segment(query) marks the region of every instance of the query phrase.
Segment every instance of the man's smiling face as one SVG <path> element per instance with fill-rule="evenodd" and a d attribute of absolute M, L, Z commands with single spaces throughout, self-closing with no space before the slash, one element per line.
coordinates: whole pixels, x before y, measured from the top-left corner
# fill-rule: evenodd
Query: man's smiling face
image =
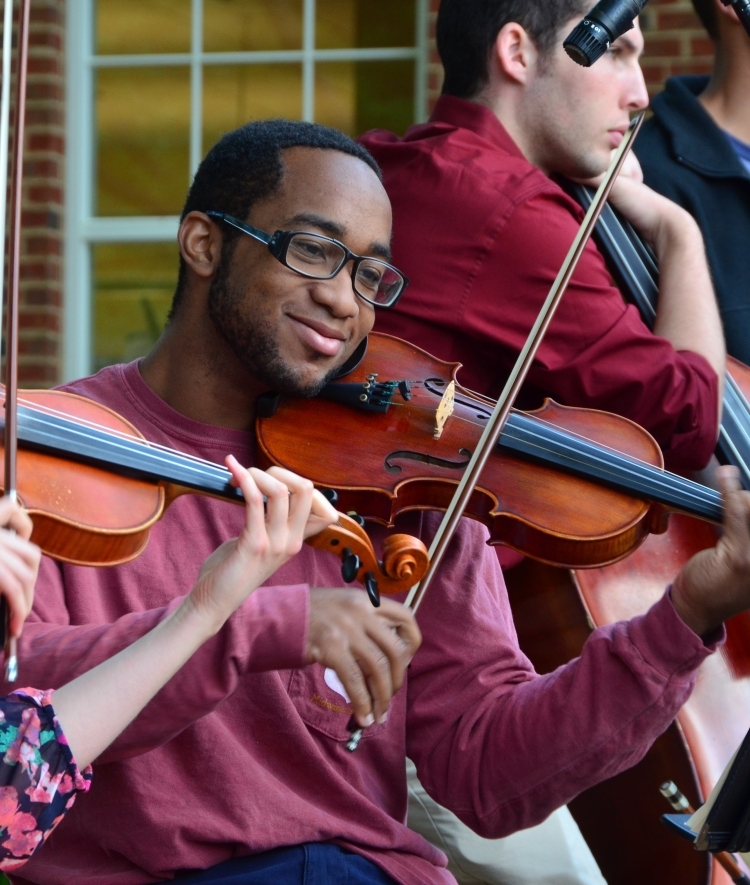
<path fill-rule="evenodd" d="M 240 234 L 228 260 L 223 260 L 212 283 L 208 304 L 211 321 L 250 375 L 276 391 L 305 396 L 314 395 L 370 331 L 375 319 L 374 308 L 354 293 L 349 262 L 333 280 L 307 279 L 281 264 L 261 242 Z M 354 253 L 390 260 L 391 210 L 389 200 L 375 173 L 361 160 L 338 151 L 299 147 L 283 151 L 284 176 L 278 192 L 254 205 L 246 222 L 271 234 L 278 230 L 307 230 L 339 239 Z"/>

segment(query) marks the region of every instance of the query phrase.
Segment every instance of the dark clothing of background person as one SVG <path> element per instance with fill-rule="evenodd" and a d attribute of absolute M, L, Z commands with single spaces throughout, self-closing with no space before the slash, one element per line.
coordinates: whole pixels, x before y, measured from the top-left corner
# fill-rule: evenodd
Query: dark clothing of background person
<path fill-rule="evenodd" d="M 726 135 L 714 122 L 697 98 L 708 84 L 709 76 L 683 76 L 670 78 L 664 91 L 652 101 L 653 118 L 646 122 L 633 147 L 642 167 L 646 184 L 679 204 L 693 215 L 702 230 L 725 333 L 728 353 L 750 365 L 750 214 L 750 177 Z"/>

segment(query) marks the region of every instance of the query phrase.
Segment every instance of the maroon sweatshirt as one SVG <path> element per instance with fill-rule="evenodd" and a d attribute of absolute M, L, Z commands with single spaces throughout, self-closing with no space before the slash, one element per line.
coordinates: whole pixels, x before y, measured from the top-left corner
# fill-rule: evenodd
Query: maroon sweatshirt
<path fill-rule="evenodd" d="M 424 639 L 385 725 L 368 728 L 356 754 L 345 751 L 350 707 L 331 671 L 303 664 L 309 587 L 341 586 L 340 563 L 331 555 L 306 547 L 251 596 L 217 635 L 206 643 L 95 765 L 94 783 L 16 881 L 65 885 L 133 885 L 169 879 L 183 871 L 209 867 L 230 858 L 304 842 L 332 841 L 370 858 L 403 885 L 453 881 L 442 854 L 406 827 L 405 755 L 412 757 L 427 791 L 485 837 L 498 837 L 539 822 L 586 787 L 635 763 L 671 720 L 692 689 L 694 670 L 710 651 L 680 620 L 666 595 L 646 616 L 594 632 L 580 658 L 548 675 L 538 677 L 518 647 L 502 575 L 483 526 L 464 522 L 418 615 Z M 189 495 L 176 501 L 153 530 L 147 550 L 133 562 L 107 570 L 43 563 L 33 613 L 20 643 L 22 683 L 57 688 L 112 655 L 153 627 L 189 591 L 205 558 L 223 541 L 238 534 L 243 520 L 242 507 Z M 110 368 L 67 389 L 106 403 L 134 423 L 150 440 L 219 462 L 231 451 L 246 465 L 254 458 L 251 434 L 196 423 L 173 411 L 144 383 L 135 364 Z M 429 538 L 438 517 L 417 514 L 400 527 Z"/>

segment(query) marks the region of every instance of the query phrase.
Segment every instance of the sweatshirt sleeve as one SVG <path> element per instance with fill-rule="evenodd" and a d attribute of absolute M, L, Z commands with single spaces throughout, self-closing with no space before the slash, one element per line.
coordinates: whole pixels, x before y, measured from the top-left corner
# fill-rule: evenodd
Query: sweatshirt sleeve
<path fill-rule="evenodd" d="M 414 760 L 426 791 L 482 836 L 496 838 L 541 822 L 553 811 L 589 787 L 635 764 L 672 720 L 693 689 L 695 670 L 712 650 L 680 620 L 667 593 L 646 615 L 596 630 L 587 641 L 580 657 L 544 676 L 537 675 L 518 647 L 505 587 L 493 550 L 487 548 L 483 556 L 476 557 L 477 526 L 463 526 L 451 549 L 451 558 L 419 611 L 424 644 L 415 657 L 409 679 L 409 716 L 407 724 L 407 754 Z"/>
<path fill-rule="evenodd" d="M 111 761 L 141 754 L 165 743 L 194 722 L 214 709 L 235 691 L 243 674 L 268 670 L 289 669 L 305 666 L 305 651 L 309 604 L 308 585 L 260 587 L 237 610 L 218 633 L 206 642 L 154 698 L 99 760 Z M 168 606 L 127 614 L 110 623 L 70 626 L 62 580 L 58 566 L 45 558 L 38 583 L 34 608 L 19 643 L 19 670 L 23 683 L 56 689 L 116 654 L 152 629 L 182 602 L 183 597 L 174 599 Z M 4 694 L 13 688 L 5 684 Z"/>

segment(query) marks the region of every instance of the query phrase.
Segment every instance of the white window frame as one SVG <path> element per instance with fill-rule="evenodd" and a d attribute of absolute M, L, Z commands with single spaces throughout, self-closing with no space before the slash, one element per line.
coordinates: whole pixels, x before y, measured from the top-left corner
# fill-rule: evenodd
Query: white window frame
<path fill-rule="evenodd" d="M 415 61 L 415 123 L 427 119 L 428 32 L 429 0 L 414 0 L 417 19 L 416 45 L 411 48 L 315 49 L 316 0 L 303 0 L 303 47 L 299 50 L 213 53 L 202 52 L 202 0 L 192 0 L 191 52 L 185 53 L 98 56 L 94 54 L 94 0 L 68 0 L 66 35 L 66 139 L 63 357 L 62 380 L 66 381 L 90 374 L 92 362 L 92 246 L 101 243 L 175 242 L 179 216 L 96 217 L 93 213 L 95 183 L 93 178 L 95 126 L 94 72 L 101 68 L 156 66 L 190 66 L 190 180 L 202 158 L 202 70 L 204 66 L 230 64 L 298 63 L 302 65 L 302 120 L 313 121 L 315 117 L 315 63 L 320 62 L 409 59 Z"/>

